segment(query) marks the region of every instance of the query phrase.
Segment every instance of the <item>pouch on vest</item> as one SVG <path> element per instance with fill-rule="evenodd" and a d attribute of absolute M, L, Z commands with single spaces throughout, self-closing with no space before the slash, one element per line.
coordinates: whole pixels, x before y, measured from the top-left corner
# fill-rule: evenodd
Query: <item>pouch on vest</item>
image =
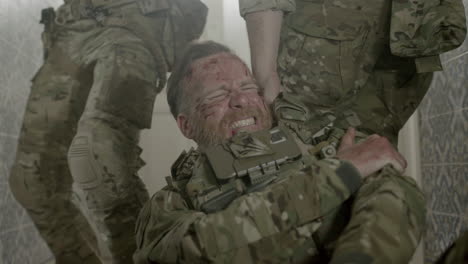
<path fill-rule="evenodd" d="M 392 0 L 392 10 L 390 34 L 390 47 L 393 54 L 402 57 L 421 57 L 434 56 L 453 49 L 461 45 L 465 39 L 466 33 L 466 22 L 465 11 L 462 0 L 422 0 L 418 1 L 400 0 Z"/>
<path fill-rule="evenodd" d="M 214 172 L 218 180 L 225 181 L 235 177 L 241 177 L 248 176 L 253 184 L 259 181 L 263 181 L 263 177 L 268 177 L 271 173 L 275 171 L 285 162 L 298 159 L 301 155 L 300 150 L 294 140 L 284 127 L 276 127 L 272 129 L 254 132 L 250 134 L 245 133 L 241 133 L 232 138 L 226 143 L 208 148 L 205 153 Z"/>
<path fill-rule="evenodd" d="M 277 178 L 280 168 L 290 166 L 299 166 L 299 169 L 303 168 L 301 160 L 301 152 L 299 148 L 292 137 L 285 128 L 279 126 L 269 130 L 265 130 L 254 132 L 250 134 L 242 132 L 232 138 L 228 142 L 208 148 L 205 152 L 209 165 L 214 173 L 219 185 L 218 187 L 201 196 L 197 196 L 197 199 L 192 203 L 199 204 L 201 210 L 207 213 L 215 212 L 225 208 L 234 200 L 243 194 L 258 191 L 263 189 Z M 188 183 L 192 186 L 197 187 L 196 184 Z M 203 183 L 198 185 L 203 187 Z"/>

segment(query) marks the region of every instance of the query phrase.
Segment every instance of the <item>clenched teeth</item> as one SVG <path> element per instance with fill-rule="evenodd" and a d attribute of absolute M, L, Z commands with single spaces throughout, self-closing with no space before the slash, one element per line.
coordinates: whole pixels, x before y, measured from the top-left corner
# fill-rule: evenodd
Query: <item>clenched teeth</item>
<path fill-rule="evenodd" d="M 232 124 L 231 128 L 234 129 L 251 125 L 254 125 L 255 123 L 255 119 L 252 117 L 247 119 L 237 121 Z"/>

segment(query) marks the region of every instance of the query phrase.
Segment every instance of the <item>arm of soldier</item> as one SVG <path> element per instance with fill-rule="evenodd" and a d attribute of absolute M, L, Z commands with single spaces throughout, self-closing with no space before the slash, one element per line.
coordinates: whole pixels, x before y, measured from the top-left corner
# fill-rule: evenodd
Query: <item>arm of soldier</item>
<path fill-rule="evenodd" d="M 239 0 L 239 8 L 241 16 L 245 18 L 249 13 L 259 12 L 269 10 L 281 11 L 287 13 L 295 11 L 296 3 L 295 5 L 295 0 Z"/>
<path fill-rule="evenodd" d="M 377 149 L 380 153 L 380 159 L 393 166 L 385 165 L 376 172 L 375 168 L 382 166 L 377 162 L 367 162 L 372 165 L 362 169 L 369 173 L 356 195 L 353 205 L 350 221 L 337 243 L 331 263 L 344 263 L 344 260 L 359 263 L 409 263 L 423 232 L 425 223 L 425 204 L 424 197 L 414 180 L 401 174 L 406 164 L 402 156 L 396 153 L 389 141 L 377 135 L 373 135 L 361 145 L 354 145 L 354 149 Z M 348 131 L 347 138 L 344 138 L 345 149 L 351 145 L 354 135 Z M 363 155 L 354 155 L 366 157 L 370 161 L 372 161 L 372 155 L 368 153 Z M 393 156 L 393 161 L 389 163 L 389 159 Z"/>
<path fill-rule="evenodd" d="M 206 263 L 227 261 L 248 253 L 247 246 L 264 238 L 308 224 L 320 217 L 350 197 L 360 184 L 360 176 L 356 169 L 348 163 L 330 159 L 316 162 L 305 171 L 294 170 L 280 181 L 269 186 L 264 190 L 244 195 L 235 200 L 225 209 L 214 213 L 208 214 L 190 209 L 178 192 L 167 189 L 158 192 L 144 208 L 140 214 L 137 226 L 137 244 L 138 248 L 134 256 L 135 263 L 148 263 L 152 261 L 158 263 Z"/>
<path fill-rule="evenodd" d="M 404 263 L 409 263 L 422 236 L 425 226 L 425 202 L 423 194 L 411 178 L 403 176 L 391 167 L 386 167 L 379 174 L 371 176 L 365 180 L 358 192 L 354 202 L 350 221 L 338 241 L 331 263 L 341 263 L 345 260 L 358 263 L 387 263 L 391 264 Z"/>
<path fill-rule="evenodd" d="M 435 56 L 459 47 L 465 41 L 467 30 L 465 9 L 463 0 L 445 0 L 428 3 L 416 13 L 411 13 L 412 8 L 419 3 L 413 2 L 398 2 L 392 5 L 392 16 L 391 21 L 390 44 L 391 50 L 394 55 L 405 57 L 420 57 Z M 425 63 L 428 63 L 426 59 Z"/>
<path fill-rule="evenodd" d="M 264 96 L 267 102 L 271 103 L 282 90 L 277 71 L 277 60 L 281 27 L 283 15 L 283 11 L 266 10 L 247 14 L 245 17 L 247 28 L 251 54 L 251 61 L 253 73 L 260 87 L 264 88 Z"/>
<path fill-rule="evenodd" d="M 239 0 L 240 11 L 246 22 L 251 54 L 251 60 L 253 73 L 260 86 L 264 89 L 265 100 L 270 103 L 274 100 L 280 91 L 282 90 L 277 72 L 277 59 L 283 13 L 294 11 L 295 7 L 295 0 L 281 0 L 277 1 L 269 0 Z"/>

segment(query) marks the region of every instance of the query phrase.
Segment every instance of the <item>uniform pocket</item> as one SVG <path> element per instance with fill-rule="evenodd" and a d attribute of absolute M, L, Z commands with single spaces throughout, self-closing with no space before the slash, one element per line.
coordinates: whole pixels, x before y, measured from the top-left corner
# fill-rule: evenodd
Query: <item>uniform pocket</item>
<path fill-rule="evenodd" d="M 376 4 L 370 5 L 364 1 L 356 0 L 351 3 L 335 0 L 296 0 L 297 11 L 286 17 L 282 45 L 278 65 L 284 87 L 306 97 L 308 101 L 325 106 L 333 105 L 351 91 L 358 89 L 366 83 L 369 73 L 373 68 L 380 52 L 381 32 L 379 18 L 385 9 L 385 2 L 376 0 Z"/>
<path fill-rule="evenodd" d="M 286 21 L 287 25 L 297 31 L 309 36 L 334 40 L 353 40 L 364 31 L 368 31 L 370 26 L 368 21 L 372 18 L 361 11 L 350 8 L 339 7 L 333 4 L 333 1 L 313 0 L 305 0 L 301 1 L 297 1 L 297 9 L 295 13 L 287 17 Z"/>

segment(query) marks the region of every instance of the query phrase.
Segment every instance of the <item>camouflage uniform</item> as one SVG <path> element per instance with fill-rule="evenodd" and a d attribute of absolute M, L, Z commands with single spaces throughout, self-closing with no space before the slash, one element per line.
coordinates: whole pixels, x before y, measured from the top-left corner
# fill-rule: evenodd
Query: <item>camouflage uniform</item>
<path fill-rule="evenodd" d="M 239 0 L 241 15 L 253 12 L 271 9 L 290 12 L 284 19 L 282 28 L 278 61 L 278 72 L 283 86 L 288 92 L 301 95 L 304 102 L 311 107 L 323 106 L 328 107 L 336 107 L 342 105 L 355 106 L 366 131 L 383 135 L 395 143 L 399 131 L 418 106 L 429 86 L 432 78 L 432 72 L 443 69 L 437 55 L 460 45 L 465 38 L 466 30 L 464 8 L 461 0 L 440 1 L 436 0 L 411 1 L 391 0 L 355 0 L 349 1 L 327 0 Z"/>
<path fill-rule="evenodd" d="M 45 50 L 45 62 L 32 81 L 32 86 L 20 136 L 16 161 L 11 172 L 10 186 L 16 198 L 26 209 L 56 258 L 56 263 L 131 263 L 131 256 L 135 248 L 134 235 L 134 224 L 139 211 L 149 195 L 136 173 L 143 163 L 139 156 L 141 150 L 138 146 L 139 130 L 150 127 L 155 96 L 165 85 L 166 74 L 174 59 L 174 53 L 189 41 L 199 37 L 204 26 L 207 8 L 197 0 L 66 0 L 56 12 L 51 8 L 43 10 L 42 23 L 46 26 L 42 36 Z"/>
<path fill-rule="evenodd" d="M 316 146 L 334 142 L 344 133 L 344 129 L 356 121 L 353 115 L 336 112 L 310 111 L 300 100 L 285 94 L 275 100 L 274 108 L 278 122 L 276 128 L 251 134 L 240 133 L 223 145 L 201 152 L 193 150 L 182 154 L 172 167 L 172 178 L 168 178 L 168 186 L 154 195 L 141 211 L 137 225 L 137 250 L 133 260 L 137 263 L 343 263 L 408 263 L 424 230 L 425 209 L 423 195 L 411 178 L 399 175 L 393 168 L 388 167 L 362 181 L 358 172 L 351 164 L 331 157 L 319 160 L 320 154 Z M 323 123 L 335 122 L 334 128 L 323 135 L 319 133 Z M 287 158 L 277 154 L 279 149 L 288 149 Z M 293 141 L 293 147 L 289 143 L 275 149 L 273 145 Z M 224 162 L 226 155 L 233 158 L 232 164 Z M 250 185 L 246 184 L 242 177 L 249 177 Z M 230 171 L 234 166 L 236 177 Z M 271 160 L 272 156 L 281 158 Z"/>
<path fill-rule="evenodd" d="M 444 253 L 435 264 L 442 264 L 463 263 L 468 263 L 468 231 L 465 231 Z"/>

